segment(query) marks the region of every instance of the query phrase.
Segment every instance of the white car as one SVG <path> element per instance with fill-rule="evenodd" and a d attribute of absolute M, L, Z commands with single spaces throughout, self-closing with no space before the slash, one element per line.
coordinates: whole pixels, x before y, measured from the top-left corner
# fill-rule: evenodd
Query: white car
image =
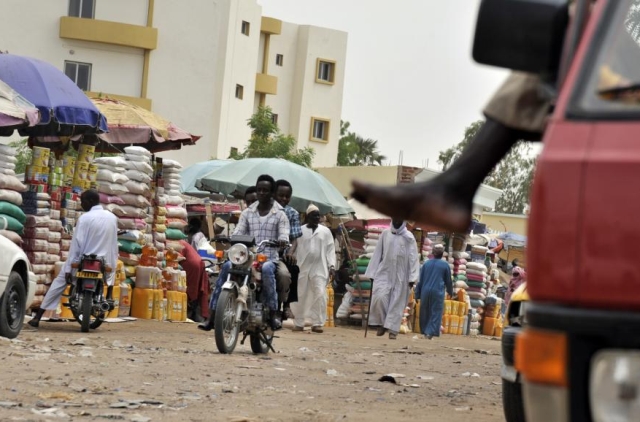
<path fill-rule="evenodd" d="M 4 236 L 0 235 L 0 337 L 14 338 L 18 336 L 22 328 L 26 310 L 33 302 L 36 289 L 35 276 L 31 270 L 31 266 L 24 251 Z"/>

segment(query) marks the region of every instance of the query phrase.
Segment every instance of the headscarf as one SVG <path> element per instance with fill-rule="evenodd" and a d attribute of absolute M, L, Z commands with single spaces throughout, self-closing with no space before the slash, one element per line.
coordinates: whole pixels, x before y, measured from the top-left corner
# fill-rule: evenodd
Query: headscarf
<path fill-rule="evenodd" d="M 402 234 L 402 232 L 406 230 L 406 222 L 403 221 L 403 222 L 400 227 L 396 229 L 393 225 L 393 223 L 390 227 L 391 232 L 394 234 Z"/>
<path fill-rule="evenodd" d="M 526 273 L 524 269 L 518 266 L 512 269 L 512 274 L 513 276 L 509 283 L 509 287 L 505 296 L 505 303 L 508 304 L 514 291 L 518 289 L 522 284 L 526 282 Z"/>

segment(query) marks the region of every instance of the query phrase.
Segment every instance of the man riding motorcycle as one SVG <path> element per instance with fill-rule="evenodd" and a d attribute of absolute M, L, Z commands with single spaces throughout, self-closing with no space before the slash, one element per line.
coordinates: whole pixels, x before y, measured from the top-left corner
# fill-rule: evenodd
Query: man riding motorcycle
<path fill-rule="evenodd" d="M 70 276 L 72 263 L 77 263 L 85 255 L 93 255 L 103 258 L 106 266 L 115 269 L 118 260 L 117 217 L 109 211 L 104 210 L 99 201 L 99 194 L 94 188 L 84 192 L 81 196 L 81 206 L 86 213 L 79 218 L 76 225 L 68 258 L 61 272 L 53 281 L 41 305 L 34 318 L 27 323 L 31 326 L 37 328 L 45 311 L 56 309 L 67 284 L 67 280 Z M 115 273 L 111 272 L 107 281 L 108 286 L 107 299 L 110 309 L 114 309 L 112 296 Z"/>
<path fill-rule="evenodd" d="M 262 175 L 258 177 L 256 185 L 258 201 L 243 211 L 232 235 L 248 235 L 254 237 L 257 244 L 265 240 L 277 240 L 282 248 L 288 244 L 290 231 L 289 222 L 283 210 L 282 206 L 273 199 L 276 185 L 274 179 L 268 175 Z M 278 307 L 278 301 L 276 289 L 276 270 L 279 260 L 278 247 L 266 247 L 263 253 L 270 259 L 262 265 L 262 279 L 264 291 L 266 298 L 265 304 L 270 311 L 270 324 L 272 329 L 276 330 L 282 327 L 281 320 L 277 313 Z M 209 331 L 214 328 L 215 312 L 218 298 L 232 266 L 231 262 L 227 261 L 221 268 L 214 292 L 210 301 L 210 316 L 206 322 L 198 325 L 199 330 Z"/>

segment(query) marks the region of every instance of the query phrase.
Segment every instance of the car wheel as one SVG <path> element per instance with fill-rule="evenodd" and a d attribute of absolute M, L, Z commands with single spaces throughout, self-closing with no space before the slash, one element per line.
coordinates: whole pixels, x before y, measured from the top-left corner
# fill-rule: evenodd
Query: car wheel
<path fill-rule="evenodd" d="M 10 275 L 4 292 L 0 300 L 0 336 L 10 338 L 16 338 L 22 329 L 25 313 L 26 303 L 26 292 L 24 283 L 19 273 L 12 271 Z"/>
<path fill-rule="evenodd" d="M 503 406 L 506 422 L 525 422 L 525 417 L 521 383 L 517 382 L 514 383 L 503 379 L 502 382 L 503 402 Z"/>

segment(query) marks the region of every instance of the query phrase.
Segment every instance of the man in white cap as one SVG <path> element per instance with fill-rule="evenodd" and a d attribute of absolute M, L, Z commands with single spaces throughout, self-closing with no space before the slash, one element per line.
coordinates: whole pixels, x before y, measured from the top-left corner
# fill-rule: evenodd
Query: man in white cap
<path fill-rule="evenodd" d="M 405 221 L 400 220 L 393 220 L 390 228 L 382 232 L 364 277 L 373 279 L 373 286 L 370 311 L 368 318 L 369 325 L 377 328 L 377 335 L 382 336 L 389 330 L 389 339 L 396 339 L 400 328 L 405 308 L 406 308 L 410 292 L 410 284 L 417 281 L 419 273 L 419 262 L 417 245 L 414 235 L 407 230 Z"/>
<path fill-rule="evenodd" d="M 300 272 L 298 279 L 298 302 L 290 303 L 294 317 L 294 326 L 293 331 L 303 331 L 306 318 L 310 319 L 312 324 L 312 332 L 317 333 L 322 333 L 327 317 L 326 311 L 327 305 L 326 287 L 331 276 L 335 273 L 336 257 L 333 237 L 330 229 L 320 224 L 320 213 L 318 207 L 311 203 L 306 212 L 306 225 L 302 226 L 302 235 L 298 240 L 296 256 Z"/>

